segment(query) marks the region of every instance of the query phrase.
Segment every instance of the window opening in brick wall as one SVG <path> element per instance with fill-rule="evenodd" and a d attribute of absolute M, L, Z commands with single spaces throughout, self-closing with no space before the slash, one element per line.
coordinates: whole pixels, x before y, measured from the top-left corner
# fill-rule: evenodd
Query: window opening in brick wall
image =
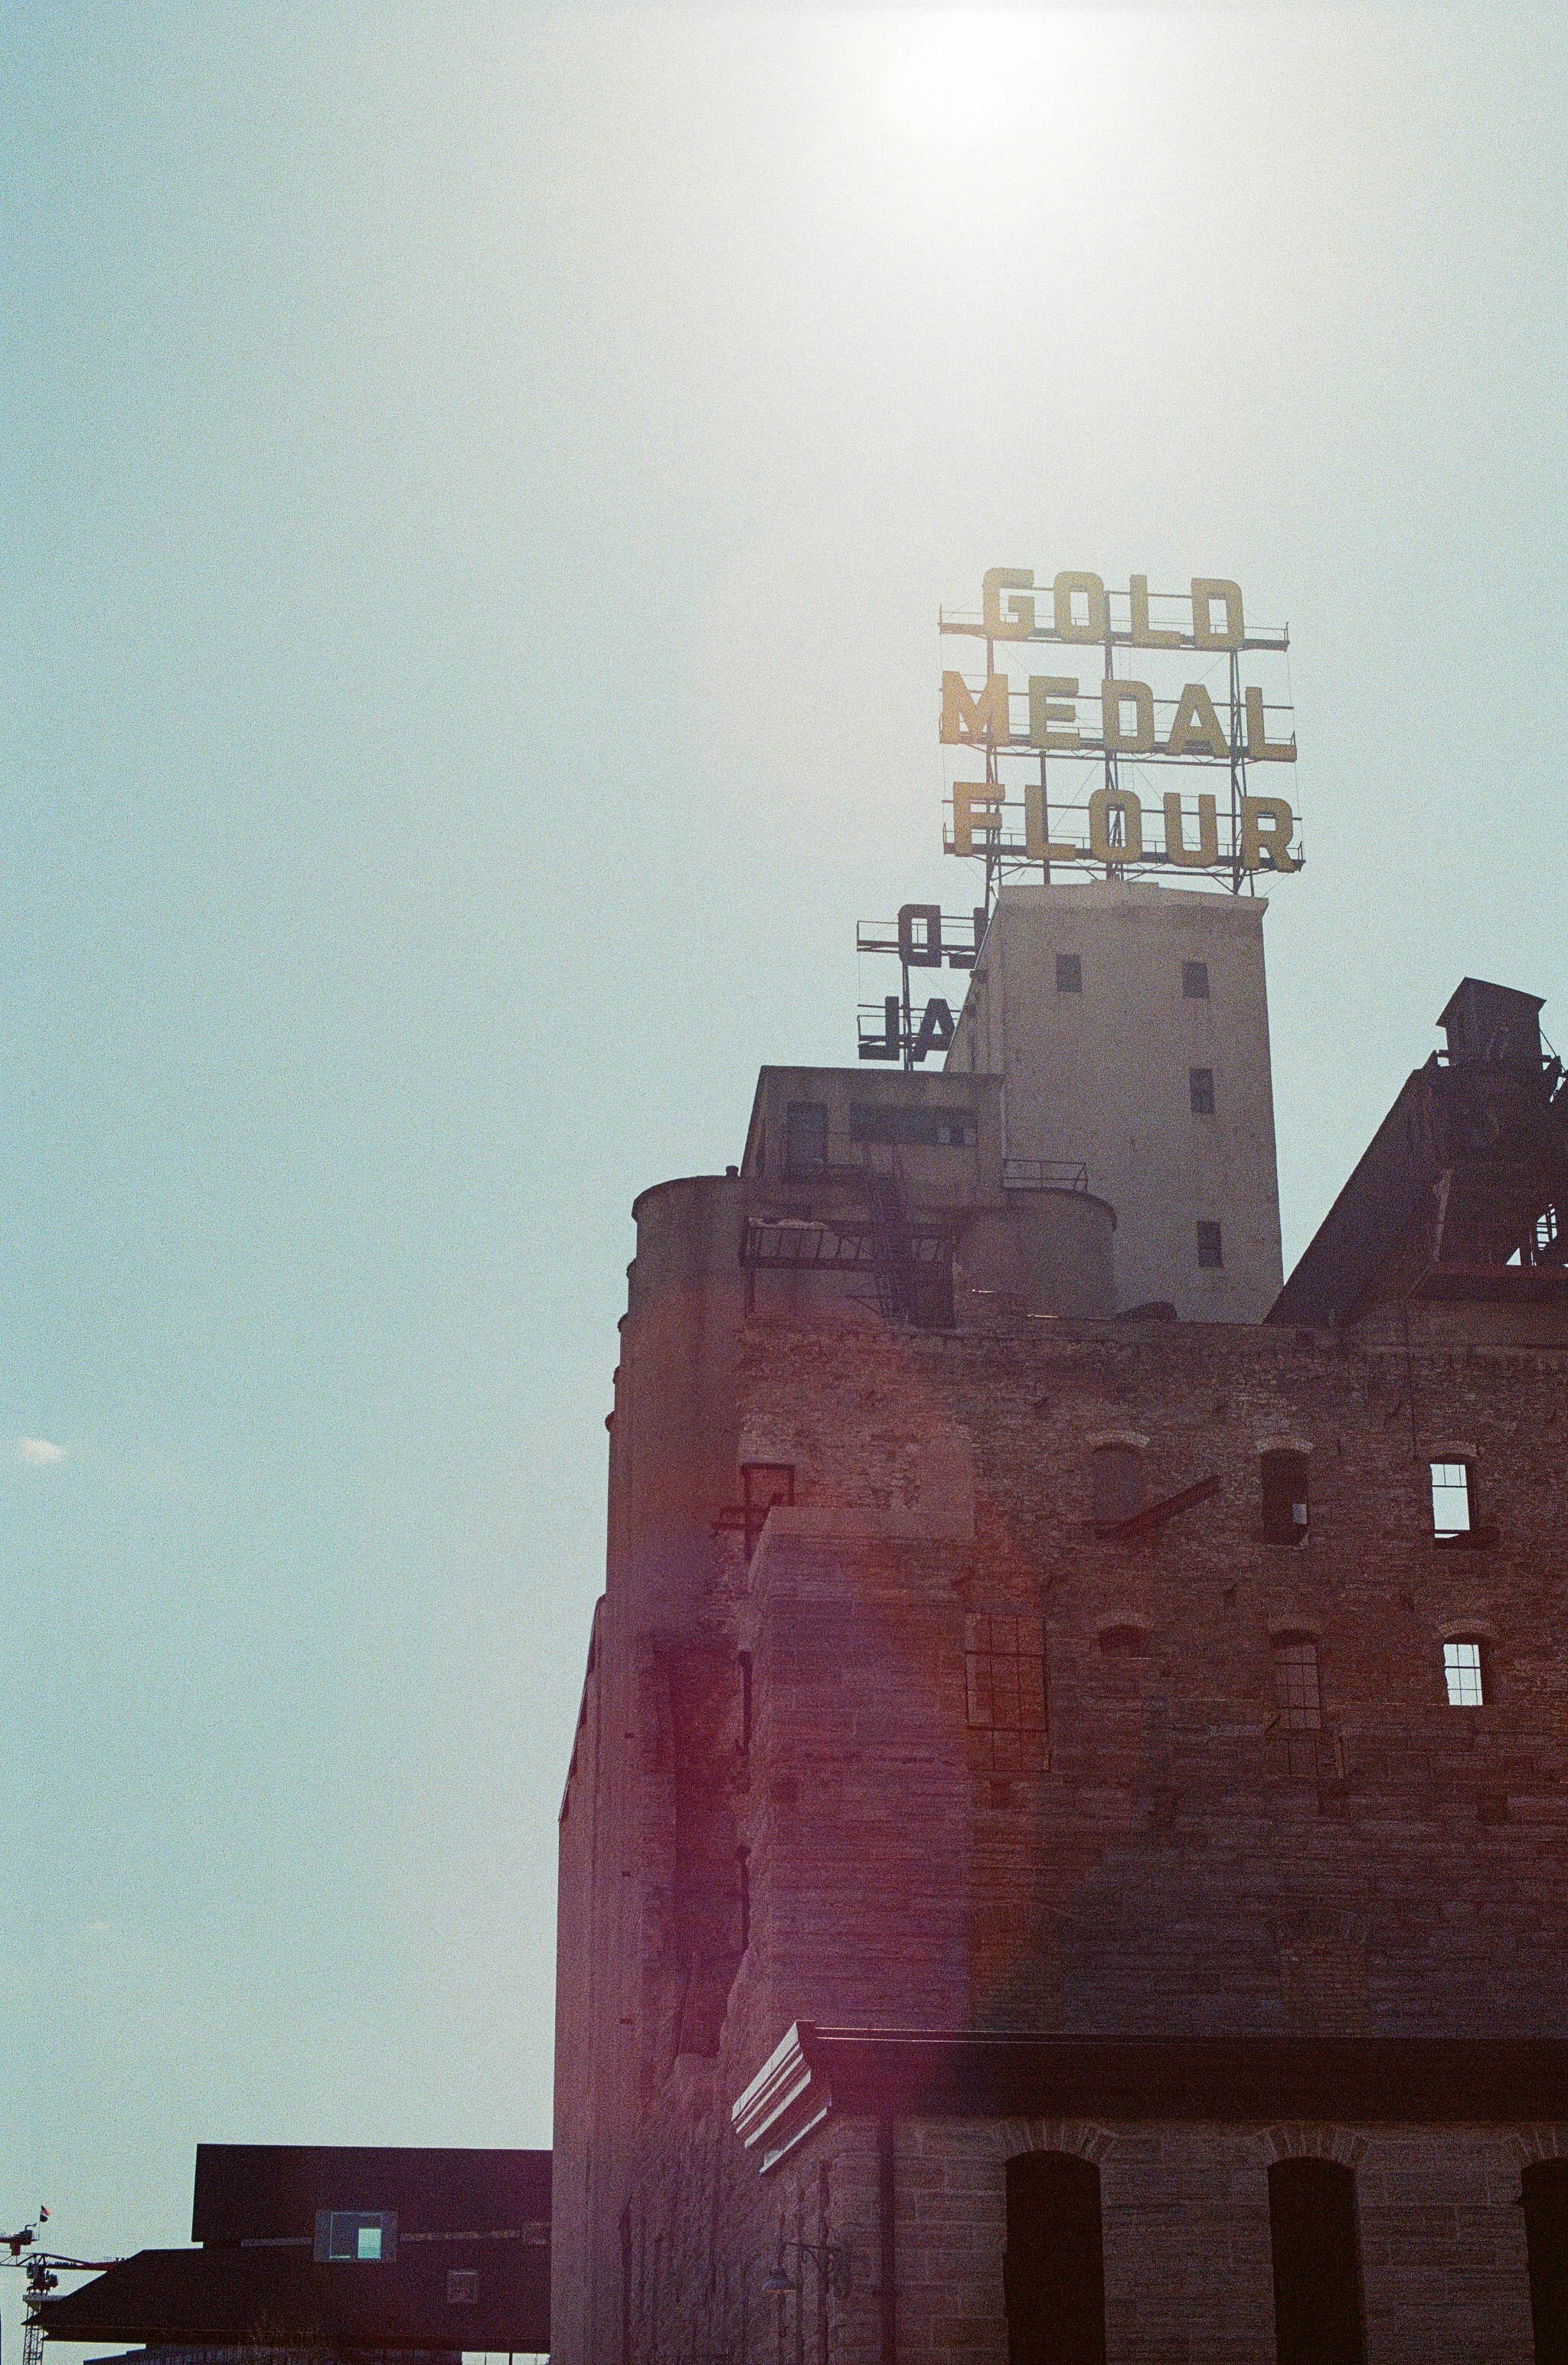
<path fill-rule="evenodd" d="M 966 1620 L 966 1685 L 968 1722 L 982 1738 L 982 1754 L 988 1769 L 1001 1773 L 1038 1767 L 1043 1764 L 1047 1715 L 1043 1628 L 1038 1616 L 997 1610 L 972 1615 Z"/>
<path fill-rule="evenodd" d="M 855 1145 L 890 1144 L 901 1147 L 974 1147 L 978 1140 L 978 1115 L 970 1109 L 946 1107 L 913 1108 L 876 1104 L 852 1104 L 850 1115 L 850 1139 Z"/>
<path fill-rule="evenodd" d="M 1439 1541 L 1471 1533 L 1474 1523 L 1473 1490 L 1470 1465 L 1463 1461 L 1434 1461 L 1429 1464 L 1433 1532 Z"/>
<path fill-rule="evenodd" d="M 1291 1448 L 1271 1448 L 1260 1456 L 1262 1536 L 1265 1541 L 1289 1547 L 1305 1542 L 1309 1525 L 1309 1454 Z"/>
<path fill-rule="evenodd" d="M 1206 1068 L 1193 1068 L 1189 1070 L 1190 1104 L 1192 1114 L 1212 1116 L 1215 1112 L 1215 1082 L 1213 1070 Z"/>
<path fill-rule="evenodd" d="M 1182 963 L 1182 995 L 1187 999 L 1208 1001 L 1210 997 L 1209 971 L 1206 962 L 1199 960 L 1188 960 Z"/>
<path fill-rule="evenodd" d="M 793 1505 L 795 1472 L 794 1465 L 756 1462 L 741 1464 L 745 1552 L 748 1559 L 755 1551 L 769 1512 L 773 1508 Z"/>
<path fill-rule="evenodd" d="M 478 2274 L 476 2269 L 448 2269 L 446 2279 L 446 2296 L 449 2304 L 476 2304 L 478 2300 Z"/>
<path fill-rule="evenodd" d="M 1003 2292 L 1008 2327 L 1010 2365 L 1106 2365 L 1101 2177 L 1096 2163 L 1071 2154 L 1043 2150 L 1010 2159 L 1006 2169 L 1006 2244 L 1003 2265 Z"/>
<path fill-rule="evenodd" d="M 1196 1225 L 1196 1259 L 1199 1268 L 1218 1269 L 1223 1267 L 1223 1249 L 1221 1226 L 1216 1220 L 1199 1220 Z"/>
<path fill-rule="evenodd" d="M 1074 954 L 1058 954 L 1055 958 L 1055 978 L 1056 989 L 1058 993 L 1081 994 L 1082 991 L 1081 957 Z"/>
<path fill-rule="evenodd" d="M 1141 1655 L 1146 1650 L 1146 1634 L 1144 1629 L 1135 1624 L 1124 1623 L 1103 1626 L 1098 1632 L 1098 1646 L 1103 1654 L 1109 1656 L 1127 1656 Z"/>
<path fill-rule="evenodd" d="M 1133 1445 L 1107 1444 L 1093 1448 L 1092 1458 L 1092 1519 L 1096 1527 L 1109 1529 L 1134 1516 L 1144 1508 L 1145 1493 L 1144 1456 L 1140 1449 Z"/>
<path fill-rule="evenodd" d="M 1536 2365 L 1568 2365 L 1568 2159 L 1557 2158 L 1530 2164 L 1522 2171 L 1521 2194 L 1526 2233 Z"/>
<path fill-rule="evenodd" d="M 1317 1642 L 1304 1635 L 1282 1635 L 1274 1639 L 1272 1649 L 1274 1678 L 1279 1725 L 1290 1732 L 1317 1732 L 1323 1727 Z"/>
<path fill-rule="evenodd" d="M 1448 1701 L 1450 1706 L 1458 1708 L 1478 1708 L 1484 1704 L 1485 1687 L 1484 1645 L 1480 1638 L 1463 1638 L 1446 1641 L 1443 1646 L 1444 1676 Z"/>
<path fill-rule="evenodd" d="M 786 1114 L 785 1167 L 787 1175 L 792 1177 L 821 1170 L 827 1161 L 828 1111 L 824 1104 L 789 1104 Z"/>
<path fill-rule="evenodd" d="M 1276 2162 L 1268 2171 L 1275 2317 L 1275 2352 L 1278 2365 L 1364 2365 L 1365 2352 L 1354 2170 L 1339 2163 L 1316 2158 L 1295 2158 Z"/>
<path fill-rule="evenodd" d="M 323 2210 L 317 2212 L 314 2255 L 317 2261 L 387 2264 L 395 2259 L 397 2245 L 397 2214 Z"/>

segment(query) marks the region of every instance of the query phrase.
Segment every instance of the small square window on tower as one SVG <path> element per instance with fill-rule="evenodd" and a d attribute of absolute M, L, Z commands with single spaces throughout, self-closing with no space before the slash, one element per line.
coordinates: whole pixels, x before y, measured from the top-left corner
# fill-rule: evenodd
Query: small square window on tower
<path fill-rule="evenodd" d="M 1182 992 L 1184 999 L 1207 1001 L 1210 997 L 1209 971 L 1206 962 L 1200 960 L 1186 960 L 1182 963 Z"/>
<path fill-rule="evenodd" d="M 1219 1269 L 1223 1267 L 1223 1253 L 1221 1226 L 1217 1221 L 1201 1220 L 1196 1223 L 1196 1243 L 1197 1263 L 1200 1268 Z"/>
<path fill-rule="evenodd" d="M 1189 1070 L 1190 1105 L 1193 1115 L 1212 1115 L 1215 1113 L 1215 1082 L 1213 1070 L 1207 1068 L 1193 1068 Z"/>
<path fill-rule="evenodd" d="M 1055 976 L 1056 989 L 1058 993 L 1081 993 L 1082 988 L 1081 957 L 1075 954 L 1058 954 L 1055 958 Z"/>
<path fill-rule="evenodd" d="M 446 2296 L 449 2304 L 476 2304 L 478 2298 L 478 2277 L 476 2269 L 465 2268 L 454 2268 L 447 2270 L 446 2281 Z"/>

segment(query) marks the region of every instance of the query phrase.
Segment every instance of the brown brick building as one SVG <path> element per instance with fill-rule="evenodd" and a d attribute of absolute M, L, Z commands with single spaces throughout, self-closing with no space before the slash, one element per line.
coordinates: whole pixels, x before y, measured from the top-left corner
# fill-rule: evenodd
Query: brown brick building
<path fill-rule="evenodd" d="M 1006 1074 L 765 1070 L 740 1170 L 644 1194 L 611 1428 L 609 1561 L 562 1815 L 553 2344 L 568 2365 L 913 2365 L 913 2360 L 1394 2360 L 1568 2359 L 1568 1306 L 1556 1210 L 1568 1205 L 1568 1096 L 1538 1037 L 1534 999 L 1466 982 L 1444 1016 L 1450 1048 L 1417 1070 L 1266 1322 L 1178 1319 L 1159 1302 L 1115 1311 L 1114 1212 L 1071 1165 L 1008 1160 Z"/>

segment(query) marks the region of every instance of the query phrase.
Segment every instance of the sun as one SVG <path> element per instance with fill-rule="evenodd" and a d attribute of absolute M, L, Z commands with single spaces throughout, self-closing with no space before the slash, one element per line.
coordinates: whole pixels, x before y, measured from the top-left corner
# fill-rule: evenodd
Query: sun
<path fill-rule="evenodd" d="M 1007 109 L 1017 65 L 1008 48 L 1009 17 L 971 13 L 942 12 L 915 17 L 899 28 L 896 52 L 883 87 L 884 105 L 894 124 L 910 138 L 930 140 L 971 140 L 995 127 Z"/>

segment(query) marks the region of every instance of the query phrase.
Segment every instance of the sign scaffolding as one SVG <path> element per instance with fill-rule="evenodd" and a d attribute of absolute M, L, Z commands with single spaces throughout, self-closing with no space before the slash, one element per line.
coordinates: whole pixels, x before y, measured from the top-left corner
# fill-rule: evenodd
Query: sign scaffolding
<path fill-rule="evenodd" d="M 999 887 L 1007 877 L 1141 879 L 1176 871 L 1255 893 L 1259 873 L 1292 874 L 1304 865 L 1298 819 L 1289 798 L 1267 786 L 1297 759 L 1284 626 L 1247 626 L 1240 586 L 1227 578 L 1194 577 L 1184 592 L 1150 592 L 1147 576 L 1132 575 L 1124 593 L 1088 571 L 1058 571 L 1047 588 L 1028 568 L 993 567 L 983 576 L 979 613 L 939 611 L 941 635 L 980 644 L 984 666 L 943 667 L 939 734 L 945 756 L 945 852 L 984 864 L 984 898 L 967 925 L 929 905 L 905 905 L 895 927 L 861 924 L 857 949 L 900 958 L 902 992 L 862 1008 L 858 1057 L 915 1065 L 953 1040 L 954 1018 L 946 999 L 930 999 L 917 1016 L 911 998 L 912 970 L 974 966 Z M 1046 645 L 1082 651 L 1077 672 L 1043 670 Z"/>

